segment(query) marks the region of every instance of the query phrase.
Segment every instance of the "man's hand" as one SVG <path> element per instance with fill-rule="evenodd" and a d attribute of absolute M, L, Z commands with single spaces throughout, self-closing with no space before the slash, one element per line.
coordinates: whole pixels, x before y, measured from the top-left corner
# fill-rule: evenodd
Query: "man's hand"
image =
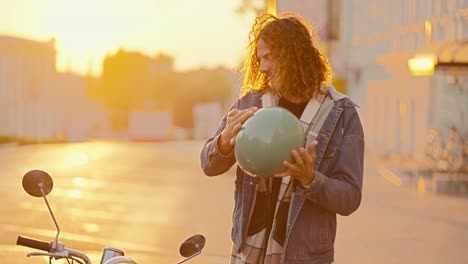
<path fill-rule="evenodd" d="M 314 141 L 308 146 L 307 150 L 301 147 L 298 154 L 297 150 L 292 150 L 291 153 L 296 162 L 293 164 L 287 161 L 283 161 L 283 165 L 287 168 L 287 171 L 280 173 L 274 175 L 274 177 L 280 177 L 291 176 L 298 180 L 301 184 L 303 186 L 309 185 L 315 178 L 315 173 L 313 168 L 316 158 L 316 147 L 318 142 Z"/>
<path fill-rule="evenodd" d="M 221 154 L 226 155 L 232 151 L 234 147 L 235 139 L 242 126 L 243 123 L 257 111 L 258 107 L 252 107 L 244 110 L 234 109 L 229 112 L 227 118 L 226 126 L 222 132 L 218 141 L 218 148 Z"/>

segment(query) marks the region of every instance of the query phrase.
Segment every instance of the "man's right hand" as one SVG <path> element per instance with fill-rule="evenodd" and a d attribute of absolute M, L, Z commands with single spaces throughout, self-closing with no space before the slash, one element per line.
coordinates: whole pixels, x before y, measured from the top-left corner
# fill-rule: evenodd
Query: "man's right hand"
<path fill-rule="evenodd" d="M 226 126 L 222 132 L 218 141 L 218 148 L 221 154 L 226 155 L 232 151 L 234 147 L 236 137 L 242 126 L 245 121 L 255 113 L 259 109 L 256 107 L 252 107 L 245 110 L 234 109 L 229 112 L 227 118 Z"/>

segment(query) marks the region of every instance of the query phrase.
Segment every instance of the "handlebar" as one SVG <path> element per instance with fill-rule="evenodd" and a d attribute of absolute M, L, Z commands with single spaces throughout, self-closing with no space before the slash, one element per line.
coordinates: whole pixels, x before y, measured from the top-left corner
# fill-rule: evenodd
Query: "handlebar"
<path fill-rule="evenodd" d="M 17 241 L 17 245 L 19 245 L 36 249 L 48 252 L 44 253 L 36 252 L 28 253 L 28 256 L 48 256 L 58 258 L 65 258 L 76 257 L 81 259 L 87 264 L 92 264 L 88 257 L 84 254 L 78 251 L 71 249 L 63 247 L 63 244 L 59 243 L 59 248 L 52 248 L 52 242 L 50 243 L 26 237 L 18 236 Z"/>
<path fill-rule="evenodd" d="M 18 236 L 16 244 L 19 245 L 36 249 L 44 251 L 50 252 L 51 248 L 51 243 L 46 242 L 30 238 L 19 236 Z"/>
<path fill-rule="evenodd" d="M 47 256 L 51 259 L 59 259 L 76 260 L 81 263 L 91 264 L 90 260 L 84 253 L 70 248 L 66 248 L 63 243 L 58 242 L 58 237 L 60 233 L 60 229 L 46 197 L 52 189 L 53 183 L 52 178 L 46 172 L 38 170 L 33 170 L 23 175 L 23 188 L 31 195 L 37 197 L 43 197 L 57 229 L 57 233 L 54 240 L 50 243 L 36 239 L 20 236 L 18 236 L 16 244 L 19 245 L 40 250 L 46 252 L 31 252 L 27 254 L 28 257 L 33 256 Z M 129 258 L 125 257 L 123 251 L 111 248 L 111 251 L 119 252 L 119 254 L 107 254 L 106 248 L 102 255 L 101 262 L 105 264 L 128 263 L 132 263 L 136 264 L 136 262 Z M 76 259 L 84 260 L 82 262 Z"/>

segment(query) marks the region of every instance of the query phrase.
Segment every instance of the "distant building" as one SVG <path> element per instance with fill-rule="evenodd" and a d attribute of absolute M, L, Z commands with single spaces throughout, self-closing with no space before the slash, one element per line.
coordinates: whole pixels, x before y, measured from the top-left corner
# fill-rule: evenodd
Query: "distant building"
<path fill-rule="evenodd" d="M 343 15 L 346 19 L 347 49 L 347 57 L 349 88 L 361 104 L 361 112 L 364 119 L 368 147 L 387 153 L 394 153 L 423 160 L 426 137 L 431 127 L 437 127 L 447 138 L 450 127 L 454 126 L 466 136 L 468 132 L 468 80 L 467 76 L 468 62 L 468 0 L 402 1 L 387 0 L 383 1 L 360 0 L 343 1 Z M 429 63 L 431 67 L 423 74 L 411 66 L 423 66 Z"/>
<path fill-rule="evenodd" d="M 0 36 L 0 135 L 4 135 L 15 137 L 26 138 L 32 140 L 47 140 L 56 137 L 58 127 L 57 118 L 59 111 L 56 104 L 59 99 L 57 92 L 55 66 L 56 59 L 55 42 L 54 38 L 46 42 L 42 42 L 8 36 Z"/>
<path fill-rule="evenodd" d="M 228 112 L 232 104 L 236 101 L 239 96 L 242 81 L 240 73 L 228 68 L 222 67 L 212 70 L 219 73 L 221 78 L 225 79 L 226 83 L 218 82 L 219 85 L 224 87 L 214 87 L 215 89 L 222 90 L 226 89 L 224 92 L 225 96 L 219 96 L 219 100 L 210 100 L 205 102 L 197 103 L 193 108 L 193 117 L 194 121 L 193 134 L 193 138 L 205 140 L 214 134 L 224 114 Z"/>
<path fill-rule="evenodd" d="M 58 88 L 57 97 L 60 98 L 56 103 L 59 110 L 57 117 L 58 125 L 58 131 L 57 135 L 59 139 L 62 139 L 68 142 L 76 142 L 99 138 L 108 138 L 113 136 L 110 126 L 107 112 L 101 100 L 91 98 L 87 93 L 86 84 L 86 77 L 70 73 L 58 73 L 56 83 Z"/>
<path fill-rule="evenodd" d="M 154 76 L 161 75 L 166 75 L 171 73 L 174 72 L 174 58 L 170 56 L 163 54 L 159 54 L 151 58 L 152 59 L 150 65 L 150 75 Z"/>
<path fill-rule="evenodd" d="M 346 92 L 360 106 L 359 111 L 365 130 L 367 148 L 385 153 L 402 155 L 418 159 L 423 159 L 426 137 L 431 127 L 437 127 L 445 136 L 453 125 L 468 141 L 468 0 L 435 0 L 431 1 L 411 0 L 405 1 L 384 0 L 380 1 L 366 0 L 334 0 L 302 1 L 270 0 L 266 3 L 277 5 L 277 12 L 292 11 L 301 14 L 315 27 L 322 41 L 326 43 L 325 50 L 333 66 L 335 78 L 342 79 Z M 408 64 L 415 58 L 427 56 L 434 56 L 435 70 L 426 76 L 414 76 L 419 74 L 411 71 Z"/>
<path fill-rule="evenodd" d="M 169 129 L 172 124 L 172 118 L 170 97 L 171 89 L 174 84 L 173 76 L 174 70 L 173 71 L 174 60 L 171 56 L 160 54 L 153 57 L 148 56 L 139 52 L 127 51 L 121 49 L 115 53 L 106 57 L 103 62 L 103 72 L 100 80 L 100 84 L 95 93 L 95 97 L 102 99 L 108 108 L 111 129 L 122 138 L 139 141 L 162 140 L 167 140 L 170 135 Z"/>
<path fill-rule="evenodd" d="M 129 114 L 129 118 L 128 135 L 130 140 L 137 141 L 164 141 L 169 139 L 172 126 L 172 114 L 167 111 L 131 111 Z"/>
<path fill-rule="evenodd" d="M 213 102 L 200 103 L 195 105 L 193 109 L 194 126 L 193 131 L 193 138 L 198 139 L 205 140 L 214 134 L 220 121 L 221 121 L 223 114 L 225 113 L 222 108 L 220 102 L 213 101 Z"/>
<path fill-rule="evenodd" d="M 237 70 L 222 67 L 217 69 L 220 72 L 229 80 L 231 86 L 231 90 L 229 95 L 228 95 L 224 101 L 223 109 L 221 110 L 228 111 L 230 107 L 239 97 L 242 86 L 243 79 L 243 75 Z"/>

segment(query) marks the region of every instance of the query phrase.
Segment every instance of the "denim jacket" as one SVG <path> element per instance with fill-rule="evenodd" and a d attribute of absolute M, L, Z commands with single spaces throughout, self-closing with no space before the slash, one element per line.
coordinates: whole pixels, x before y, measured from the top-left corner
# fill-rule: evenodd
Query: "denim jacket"
<path fill-rule="evenodd" d="M 289 264 L 334 262 L 334 245 L 336 234 L 336 214 L 348 216 L 359 207 L 361 200 L 363 177 L 364 137 L 362 126 L 354 103 L 349 99 L 331 88 L 330 93 L 334 104 L 317 137 L 318 144 L 316 148 L 315 173 L 315 179 L 309 188 L 305 190 L 295 181 L 295 190 L 292 194 L 288 217 L 285 241 L 280 263 Z M 245 173 L 237 166 L 234 197 L 235 203 L 231 236 L 234 244 L 239 250 L 245 242 L 256 193 L 256 178 Z M 218 152 L 217 141 L 226 124 L 226 114 L 221 121 L 214 135 L 207 140 L 201 152 L 201 165 L 204 172 L 207 176 L 217 176 L 229 170 L 236 161 L 233 151 L 226 156 Z M 262 107 L 261 93 L 255 91 L 247 94 L 236 101 L 231 108 L 245 109 L 253 106 Z"/>

